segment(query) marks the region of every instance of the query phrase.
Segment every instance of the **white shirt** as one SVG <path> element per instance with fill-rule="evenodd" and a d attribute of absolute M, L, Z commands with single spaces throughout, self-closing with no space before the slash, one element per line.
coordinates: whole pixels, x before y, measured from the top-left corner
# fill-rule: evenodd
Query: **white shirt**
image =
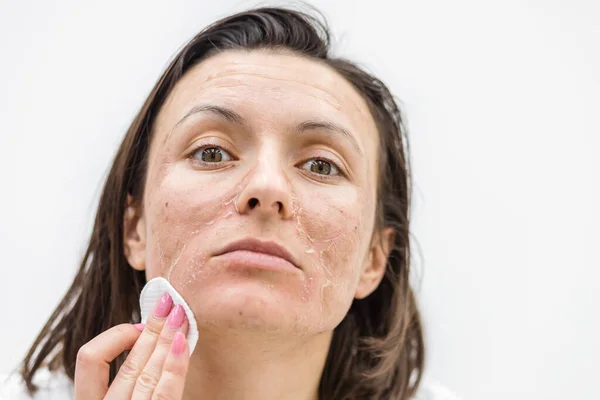
<path fill-rule="evenodd" d="M 46 369 L 39 369 L 34 378 L 34 382 L 39 388 L 33 397 L 27 394 L 26 387 L 18 373 L 14 373 L 10 375 L 4 375 L 0 374 L 0 400 L 63 400 L 74 399 L 73 384 L 71 380 L 62 372 L 51 372 Z M 460 400 L 445 387 L 429 382 L 421 384 L 419 391 L 414 400 Z"/>

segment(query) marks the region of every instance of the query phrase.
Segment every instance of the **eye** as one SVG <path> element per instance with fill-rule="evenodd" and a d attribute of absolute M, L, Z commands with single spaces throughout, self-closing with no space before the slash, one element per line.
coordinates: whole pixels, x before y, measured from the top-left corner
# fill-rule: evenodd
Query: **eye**
<path fill-rule="evenodd" d="M 210 147 L 204 147 L 199 149 L 192 154 L 193 159 L 200 162 L 205 163 L 217 163 L 230 161 L 234 160 L 230 153 L 223 149 L 219 147 L 212 146 Z"/>
<path fill-rule="evenodd" d="M 318 175 L 339 175 L 340 171 L 334 163 L 323 159 L 313 159 L 305 162 L 301 167 L 303 169 Z"/>

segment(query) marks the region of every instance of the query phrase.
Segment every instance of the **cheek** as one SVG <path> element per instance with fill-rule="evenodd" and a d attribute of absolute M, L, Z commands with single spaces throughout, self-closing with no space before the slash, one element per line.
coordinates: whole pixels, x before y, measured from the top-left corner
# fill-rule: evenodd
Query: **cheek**
<path fill-rule="evenodd" d="M 373 203 L 360 191 L 356 190 L 342 195 L 338 192 L 334 195 L 320 194 L 295 199 L 295 218 L 298 232 L 306 247 L 306 253 L 313 284 L 312 293 L 318 300 L 323 325 L 334 326 L 341 321 L 351 304 L 358 283 L 359 275 L 370 241 L 371 230 L 367 228 L 372 227 L 374 220 Z"/>
<path fill-rule="evenodd" d="M 320 198 L 312 198 L 310 208 L 300 208 L 296 215 L 296 221 L 297 229 L 306 246 L 306 253 L 310 255 L 312 263 L 324 274 L 326 279 L 331 280 L 353 274 L 356 269 L 360 249 L 364 236 L 362 218 L 355 205 L 330 202 L 324 195 Z"/>
<path fill-rule="evenodd" d="M 204 231 L 208 230 L 217 220 L 230 217 L 235 210 L 234 204 L 235 190 L 229 189 L 226 181 L 216 179 L 212 176 L 206 175 L 202 181 L 198 181 L 197 176 L 177 172 L 177 166 L 171 171 L 167 171 L 158 185 L 148 187 L 146 207 L 146 213 L 148 217 L 147 266 L 147 278 L 151 279 L 160 275 L 170 280 L 172 272 L 178 272 L 178 265 L 189 265 L 192 259 L 197 259 L 199 254 L 205 253 L 206 241 L 202 240 Z"/>

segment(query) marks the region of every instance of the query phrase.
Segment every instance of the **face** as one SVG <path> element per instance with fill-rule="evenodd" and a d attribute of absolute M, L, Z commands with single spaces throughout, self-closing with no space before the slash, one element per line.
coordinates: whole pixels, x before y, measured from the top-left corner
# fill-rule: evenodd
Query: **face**
<path fill-rule="evenodd" d="M 163 276 L 180 292 L 193 310 L 200 327 L 256 330 L 304 335 L 330 331 L 344 318 L 354 298 L 364 298 L 377 287 L 383 274 L 393 233 L 388 230 L 374 231 L 376 196 L 378 133 L 366 103 L 347 81 L 326 65 L 296 55 L 263 51 L 226 51 L 207 59 L 187 72 L 171 92 L 156 119 L 149 154 L 147 177 L 141 206 L 129 201 L 124 223 L 125 251 L 131 267 L 146 271 L 147 279 Z"/>

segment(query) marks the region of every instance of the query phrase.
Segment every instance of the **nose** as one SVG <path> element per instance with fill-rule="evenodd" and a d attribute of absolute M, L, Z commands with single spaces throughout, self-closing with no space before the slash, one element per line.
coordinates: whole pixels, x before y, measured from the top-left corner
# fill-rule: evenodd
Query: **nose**
<path fill-rule="evenodd" d="M 282 219 L 290 219 L 292 216 L 292 204 L 291 187 L 279 162 L 274 161 L 277 156 L 273 153 L 272 156 L 258 161 L 236 201 L 237 209 L 240 214 L 247 214 L 254 213 L 259 214 L 266 218 L 271 217 L 278 217 Z"/>

